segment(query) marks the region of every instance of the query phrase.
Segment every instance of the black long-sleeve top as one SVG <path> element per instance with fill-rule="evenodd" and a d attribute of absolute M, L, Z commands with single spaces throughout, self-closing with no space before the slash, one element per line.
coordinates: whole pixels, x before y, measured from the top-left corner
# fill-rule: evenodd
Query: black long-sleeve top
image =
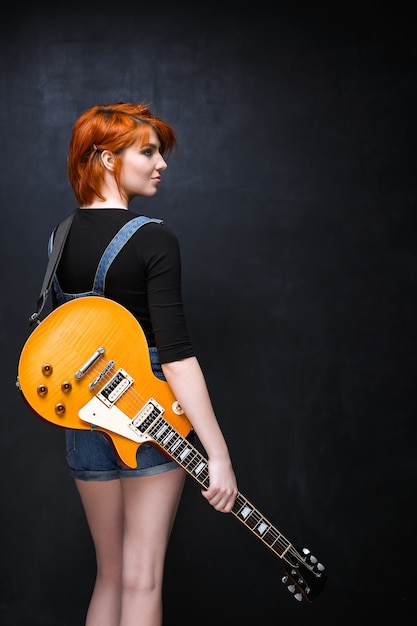
<path fill-rule="evenodd" d="M 141 324 L 149 346 L 157 346 L 161 363 L 167 363 L 195 355 L 188 331 L 183 306 L 181 288 L 181 260 L 179 244 L 176 236 L 162 224 L 152 222 L 144 225 L 135 232 L 115 258 L 108 271 L 105 284 L 105 296 L 118 302 L 131 312 Z M 81 293 L 92 290 L 95 273 L 102 254 L 113 237 L 125 223 L 138 216 L 133 211 L 121 209 L 77 209 L 70 229 L 57 272 L 57 277 L 64 293 Z"/>

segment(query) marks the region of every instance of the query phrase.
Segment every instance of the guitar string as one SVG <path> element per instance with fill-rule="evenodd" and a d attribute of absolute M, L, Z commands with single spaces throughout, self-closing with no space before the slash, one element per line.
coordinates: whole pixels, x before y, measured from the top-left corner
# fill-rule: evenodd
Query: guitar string
<path fill-rule="evenodd" d="M 305 562 L 299 552 L 287 538 L 239 491 L 236 501 L 243 500 L 239 505 L 239 511 L 232 511 L 233 514 L 258 538 L 269 548 L 282 559 L 287 554 L 291 554 L 295 560 Z M 125 398 L 125 402 L 128 406 L 128 410 L 135 414 L 126 416 L 132 420 L 148 402 L 150 398 L 146 398 L 133 386 L 131 386 L 120 396 Z M 182 436 L 169 421 L 162 417 L 163 420 L 168 423 L 169 427 L 183 439 L 190 448 L 199 456 L 201 461 L 207 462 L 203 455 Z M 115 376 L 114 371 L 110 371 L 103 375 L 100 381 L 100 390 Z M 99 377 L 103 370 L 96 362 L 90 369 L 90 373 L 93 373 L 93 380 Z M 238 514 L 248 505 L 250 512 L 246 519 Z M 262 534 L 256 530 L 262 527 L 262 523 L 267 526 Z M 175 461 L 179 463 L 177 459 L 166 451 Z M 248 523 L 253 520 L 256 523 L 252 526 Z M 279 553 L 276 548 L 277 544 L 281 549 Z M 271 536 L 271 543 L 265 538 Z M 140 443 L 131 439 L 133 444 Z M 309 569 L 313 569 L 310 565 L 306 564 Z M 157 444 L 159 442 L 150 436 Z M 96 396 L 99 391 L 92 393 Z M 205 485 L 197 479 L 198 483 Z M 187 469 L 184 464 L 184 469 Z"/>

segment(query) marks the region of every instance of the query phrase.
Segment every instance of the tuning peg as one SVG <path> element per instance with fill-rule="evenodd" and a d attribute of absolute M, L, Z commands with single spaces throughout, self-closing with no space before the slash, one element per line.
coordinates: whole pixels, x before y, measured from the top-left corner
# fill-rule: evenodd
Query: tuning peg
<path fill-rule="evenodd" d="M 317 562 L 317 560 L 308 548 L 303 548 L 302 551 L 306 558 L 304 559 L 307 560 L 312 564 L 318 563 Z"/>
<path fill-rule="evenodd" d="M 293 584 L 288 584 L 289 580 L 290 580 L 288 576 L 283 576 L 281 580 L 282 580 L 282 582 L 297 601 L 302 601 L 303 597 L 301 593 L 300 592 L 296 592 L 297 590 L 296 586 Z"/>
<path fill-rule="evenodd" d="M 303 548 L 302 551 L 306 558 L 305 560 L 309 562 L 311 564 L 315 566 L 316 570 L 322 572 L 325 570 L 325 566 L 319 562 L 318 561 L 317 559 L 311 552 L 308 548 Z"/>

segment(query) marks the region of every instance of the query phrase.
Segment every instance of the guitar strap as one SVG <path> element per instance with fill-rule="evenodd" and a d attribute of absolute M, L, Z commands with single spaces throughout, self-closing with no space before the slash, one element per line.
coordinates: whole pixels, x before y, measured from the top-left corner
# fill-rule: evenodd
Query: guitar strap
<path fill-rule="evenodd" d="M 54 237 L 54 245 L 50 255 L 37 305 L 37 310 L 29 317 L 29 325 L 30 327 L 35 323 L 39 323 L 38 319 L 45 305 L 49 295 L 52 282 L 56 272 L 59 261 L 61 257 L 63 248 L 74 216 L 74 212 L 69 215 L 69 216 L 59 223 L 55 230 Z"/>

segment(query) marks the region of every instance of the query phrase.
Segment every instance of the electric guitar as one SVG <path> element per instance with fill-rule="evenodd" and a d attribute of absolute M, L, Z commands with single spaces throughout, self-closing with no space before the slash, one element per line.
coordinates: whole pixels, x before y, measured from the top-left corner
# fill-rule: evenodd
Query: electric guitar
<path fill-rule="evenodd" d="M 147 342 L 141 326 L 129 311 L 114 301 L 103 297 L 88 296 L 69 301 L 53 310 L 35 329 L 26 341 L 20 354 L 16 384 L 29 408 L 41 419 L 58 426 L 75 429 L 90 430 L 92 424 L 106 435 L 122 464 L 127 467 L 136 468 L 136 454 L 139 446 L 146 441 L 153 442 L 204 488 L 209 486 L 208 460 L 186 438 L 192 426 L 166 381 L 159 380 L 152 371 Z M 282 582 L 297 601 L 310 601 L 320 593 L 327 579 L 324 566 L 305 548 L 299 552 L 290 541 L 239 491 L 231 513 L 282 561 L 283 573 Z"/>

